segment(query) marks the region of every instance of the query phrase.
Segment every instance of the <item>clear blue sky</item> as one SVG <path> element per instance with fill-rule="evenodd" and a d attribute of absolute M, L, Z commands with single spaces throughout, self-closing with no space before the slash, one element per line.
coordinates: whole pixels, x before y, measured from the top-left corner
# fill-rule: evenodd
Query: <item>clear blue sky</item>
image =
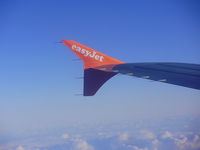
<path fill-rule="evenodd" d="M 120 60 L 127 62 L 175 62 L 200 63 L 200 4 L 198 0 L 162 0 L 164 1 L 156 0 L 151 1 L 145 0 L 137 1 L 133 0 L 121 1 L 112 0 L 108 1 L 90 1 L 46 0 L 42 1 L 38 0 L 16 0 L 12 1 L 8 0 L 0 0 L 0 7 L 0 99 L 0 133 L 7 134 L 11 134 L 23 129 L 30 130 L 34 127 L 35 129 L 58 126 L 64 126 L 78 121 L 92 123 L 96 121 L 110 121 L 127 119 L 132 120 L 140 118 L 145 118 L 184 115 L 199 115 L 200 98 L 200 92 L 197 90 L 139 79 L 126 76 L 116 76 L 104 85 L 94 97 L 88 97 L 75 96 L 75 94 L 82 92 L 82 81 L 75 78 L 83 75 L 82 63 L 72 61 L 76 56 L 69 51 L 64 45 L 54 43 L 63 40 L 74 40 Z"/>

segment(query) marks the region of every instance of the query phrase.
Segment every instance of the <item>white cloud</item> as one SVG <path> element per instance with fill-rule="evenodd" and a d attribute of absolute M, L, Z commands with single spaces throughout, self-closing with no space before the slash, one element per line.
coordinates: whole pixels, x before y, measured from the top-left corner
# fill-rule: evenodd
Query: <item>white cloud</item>
<path fill-rule="evenodd" d="M 173 134 L 171 132 L 167 131 L 166 130 L 162 136 L 163 139 L 169 138 L 173 137 Z"/>
<path fill-rule="evenodd" d="M 158 139 L 154 139 L 153 141 L 152 139 L 152 145 L 158 145 L 159 144 L 159 140 Z"/>
<path fill-rule="evenodd" d="M 121 133 L 118 138 L 120 141 L 127 141 L 129 138 L 129 134 L 125 132 L 123 133 Z"/>
<path fill-rule="evenodd" d="M 140 131 L 140 138 L 144 139 L 148 139 L 152 140 L 156 138 L 155 134 L 152 132 L 147 130 L 144 130 Z"/>
<path fill-rule="evenodd" d="M 154 139 L 153 141 L 152 139 L 152 149 L 154 150 L 158 150 L 158 145 L 159 147 L 160 141 L 158 139 Z"/>
<path fill-rule="evenodd" d="M 81 138 L 81 135 L 80 134 L 76 134 L 72 137 L 77 138 Z"/>
<path fill-rule="evenodd" d="M 192 140 L 195 142 L 200 141 L 200 136 L 199 135 L 195 135 L 194 139 Z"/>
<path fill-rule="evenodd" d="M 199 135 L 194 135 L 194 138 L 192 140 L 188 140 L 187 136 L 183 135 L 185 134 L 181 134 L 177 136 L 172 136 L 170 137 L 174 142 L 177 147 L 182 150 L 195 149 L 200 149 L 200 139 Z"/>
<path fill-rule="evenodd" d="M 70 138 L 69 134 L 66 134 L 66 133 L 61 136 L 63 139 L 69 139 Z"/>
<path fill-rule="evenodd" d="M 177 145 L 182 145 L 186 143 L 188 139 L 187 138 L 185 135 L 180 135 L 179 138 L 174 138 L 175 141 Z"/>
<path fill-rule="evenodd" d="M 140 148 L 136 146 L 129 145 L 128 147 L 132 149 L 133 150 L 148 150 L 148 148 L 144 147 L 146 148 Z"/>
<path fill-rule="evenodd" d="M 74 145 L 74 149 L 77 150 L 94 150 L 94 147 L 91 145 L 86 141 L 81 139 L 77 139 L 73 141 L 75 142 Z"/>
<path fill-rule="evenodd" d="M 109 138 L 113 136 L 113 134 L 108 132 L 98 132 L 97 135 L 101 138 Z"/>
<path fill-rule="evenodd" d="M 192 142 L 190 142 L 190 146 L 193 148 L 200 149 L 200 136 L 199 135 L 195 135 Z"/>
<path fill-rule="evenodd" d="M 26 149 L 22 146 L 20 145 L 15 149 L 18 150 L 24 150 Z"/>

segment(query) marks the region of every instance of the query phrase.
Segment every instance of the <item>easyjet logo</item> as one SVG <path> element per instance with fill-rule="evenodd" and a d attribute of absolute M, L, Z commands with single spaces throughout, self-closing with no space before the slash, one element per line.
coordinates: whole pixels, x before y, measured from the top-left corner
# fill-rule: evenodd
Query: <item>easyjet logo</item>
<path fill-rule="evenodd" d="M 89 50 L 83 49 L 82 48 L 77 46 L 78 45 L 72 45 L 72 49 L 75 50 L 75 51 L 80 53 L 84 55 L 82 56 L 89 57 L 93 58 L 101 62 L 103 62 L 104 57 L 99 55 L 97 55 L 95 51 L 91 52 Z"/>

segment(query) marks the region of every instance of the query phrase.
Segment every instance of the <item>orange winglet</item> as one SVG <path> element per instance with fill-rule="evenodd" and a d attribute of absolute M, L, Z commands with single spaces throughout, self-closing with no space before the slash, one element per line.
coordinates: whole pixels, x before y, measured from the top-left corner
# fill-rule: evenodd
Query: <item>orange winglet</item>
<path fill-rule="evenodd" d="M 125 62 L 120 61 L 108 56 L 97 51 L 81 44 L 76 42 L 72 40 L 62 40 L 62 42 L 84 62 L 84 69 L 94 68 L 105 65 L 117 64 L 121 64 Z"/>

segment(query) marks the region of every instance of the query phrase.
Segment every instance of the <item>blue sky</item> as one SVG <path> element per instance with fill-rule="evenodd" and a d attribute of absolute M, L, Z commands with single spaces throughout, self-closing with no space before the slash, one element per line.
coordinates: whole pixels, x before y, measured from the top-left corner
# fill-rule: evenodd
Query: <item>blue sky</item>
<path fill-rule="evenodd" d="M 200 11 L 198 1 L 174 1 L 170 0 L 158 1 L 134 1 L 130 0 L 124 1 L 66 1 L 62 0 L 42 1 L 37 0 L 29 1 L 22 0 L 14 1 L 4 0 L 0 2 L 0 18 L 1 22 L 0 27 L 0 67 L 1 71 L 0 76 L 0 130 L 3 135 L 8 135 L 16 133 L 22 130 L 30 131 L 34 128 L 35 130 L 63 126 L 79 122 L 93 123 L 99 121 L 105 121 L 110 122 L 124 120 L 131 120 L 143 118 L 153 118 L 171 116 L 191 116 L 200 114 L 199 108 L 200 104 L 199 98 L 200 94 L 198 90 L 144 80 L 121 75 L 115 77 L 105 84 L 94 97 L 87 97 L 75 96 L 75 94 L 82 92 L 82 80 L 77 80 L 76 77 L 82 76 L 83 72 L 82 62 L 76 62 L 71 60 L 77 57 L 69 51 L 64 45 L 55 43 L 61 40 L 74 40 L 104 53 L 110 56 L 126 62 L 173 62 L 200 63 L 200 29 L 199 31 L 200 21 L 199 17 Z"/>

